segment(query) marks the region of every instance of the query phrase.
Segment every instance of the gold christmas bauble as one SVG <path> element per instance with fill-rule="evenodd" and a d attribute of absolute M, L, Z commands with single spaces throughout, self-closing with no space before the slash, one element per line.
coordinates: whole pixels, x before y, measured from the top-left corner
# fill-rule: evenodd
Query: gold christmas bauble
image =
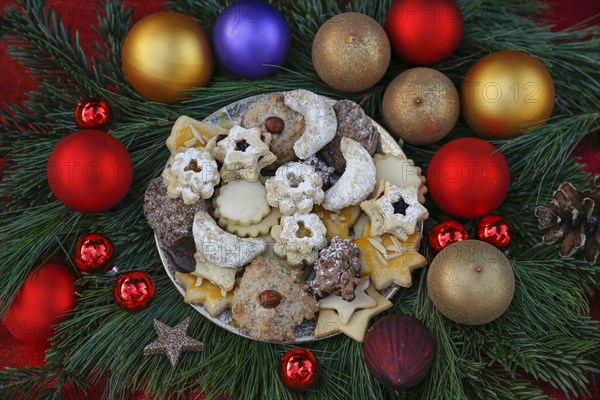
<path fill-rule="evenodd" d="M 427 284 L 429 296 L 437 309 L 446 317 L 461 324 L 472 325 L 478 325 L 485 324 L 494 320 L 504 313 L 511 303 L 514 294 L 515 286 L 514 272 L 510 263 L 503 253 L 492 245 L 478 240 L 466 240 L 451 244 L 442 250 L 433 260 L 428 271 Z"/>
<path fill-rule="evenodd" d="M 373 86 L 383 77 L 390 63 L 391 52 L 389 40 L 385 32 L 378 22 L 366 15 L 353 12 L 347 12 L 333 17 L 322 25 L 315 36 L 312 47 L 312 59 L 316 72 L 323 81 L 336 90 L 347 92 L 357 92 L 365 90 Z"/>
<path fill-rule="evenodd" d="M 516 51 L 499 51 L 484 57 L 472 66 L 465 77 L 461 89 L 462 109 L 464 118 L 471 129 L 480 136 L 486 139 L 509 139 L 519 135 L 531 128 L 543 126 L 552 113 L 555 99 L 555 90 L 552 77 L 544 65 L 537 59 L 525 53 Z"/>
<path fill-rule="evenodd" d="M 436 70 L 429 68 L 413 68 L 401 73 L 390 83 L 385 92 L 382 103 L 383 118 L 391 132 L 408 143 L 418 145 L 426 145 L 434 143 L 442 139 L 452 130 L 456 123 L 459 115 L 460 103 L 457 89 L 447 76 Z"/>
<path fill-rule="evenodd" d="M 206 85 L 211 78 L 213 67 L 213 58 L 210 43 L 202 27 L 192 19 L 182 14 L 174 12 L 159 12 L 148 16 L 139 21 L 128 33 L 124 42 L 122 52 L 122 64 L 127 80 L 137 92 L 149 100 L 165 103 L 173 103 L 186 96 L 179 91 Z"/>

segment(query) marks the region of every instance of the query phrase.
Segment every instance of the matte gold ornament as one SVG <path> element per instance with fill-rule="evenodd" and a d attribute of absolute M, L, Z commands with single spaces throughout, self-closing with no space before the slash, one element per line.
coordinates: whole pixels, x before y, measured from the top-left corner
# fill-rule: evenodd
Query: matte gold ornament
<path fill-rule="evenodd" d="M 413 68 L 399 74 L 389 85 L 385 92 L 382 102 L 383 117 L 389 129 L 398 137 L 408 143 L 418 145 L 426 145 L 438 142 L 448 134 L 454 127 L 459 116 L 460 104 L 457 89 L 447 76 L 436 70 L 429 68 Z"/>
<path fill-rule="evenodd" d="M 461 324 L 472 325 L 481 325 L 493 321 L 502 315 L 510 305 L 514 294 L 515 286 L 514 272 L 510 263 L 503 253 L 492 245 L 478 240 L 466 240 L 451 244 L 445 248 L 434 258 L 429 269 L 427 282 L 429 295 L 435 306 L 443 315 L 452 320 Z"/>
<path fill-rule="evenodd" d="M 316 72 L 323 81 L 336 90 L 347 92 L 357 92 L 365 90 L 376 84 L 384 75 L 390 62 L 391 52 L 389 40 L 385 32 L 378 22 L 366 15 L 353 12 L 349 12 L 334 16 L 323 24 L 314 38 L 312 49 L 312 59 Z"/>
<path fill-rule="evenodd" d="M 555 90 L 552 77 L 544 65 L 537 59 L 525 53 L 516 51 L 499 51 L 484 57 L 474 64 L 468 72 L 462 84 L 461 93 L 463 115 L 467 123 L 472 130 L 483 138 L 496 140 L 501 139 L 509 139 L 519 135 L 532 128 L 545 125 L 546 121 L 552 114 L 555 98 Z"/>
<path fill-rule="evenodd" d="M 186 96 L 179 91 L 206 85 L 211 78 L 213 70 L 213 59 L 210 43 L 202 27 L 192 19 L 182 14 L 174 12 L 159 12 L 148 16 L 139 21 L 129 32 L 124 42 L 122 52 L 122 59 L 123 69 L 128 81 L 137 92 L 149 100 L 166 103 L 173 103 Z"/>

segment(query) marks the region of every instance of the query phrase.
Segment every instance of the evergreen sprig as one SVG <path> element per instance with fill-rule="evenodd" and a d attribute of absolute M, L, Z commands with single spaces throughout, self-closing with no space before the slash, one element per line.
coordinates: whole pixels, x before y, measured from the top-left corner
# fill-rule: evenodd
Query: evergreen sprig
<path fill-rule="evenodd" d="M 408 66 L 394 60 L 382 82 L 365 92 L 349 95 L 334 91 L 317 79 L 309 52 L 314 34 L 325 20 L 343 11 L 364 12 L 382 23 L 391 1 L 358 0 L 284 0 L 276 2 L 292 26 L 294 43 L 286 63 L 278 74 L 257 81 L 240 79 L 218 66 L 210 86 L 190 90 L 191 97 L 176 106 L 147 102 L 129 86 L 121 69 L 120 52 L 131 21 L 132 10 L 116 0 L 107 0 L 99 7 L 93 56 L 87 57 L 75 33 L 63 25 L 55 11 L 40 0 L 16 0 L 1 19 L 2 34 L 14 58 L 27 67 L 40 84 L 23 107 L 10 104 L 0 131 L 0 155 L 10 155 L 9 168 L 0 187 L 0 196 L 11 197 L 3 206 L 0 228 L 0 296 L 4 312 L 33 267 L 56 255 L 69 259 L 76 237 L 83 232 L 98 231 L 110 236 L 119 252 L 115 262 L 120 271 L 140 269 L 150 273 L 158 286 L 155 301 L 147 310 L 132 314 L 119 309 L 112 301 L 113 274 L 81 276 L 77 283 L 83 289 L 71 318 L 60 324 L 43 368 L 8 369 L 0 372 L 0 398 L 59 398 L 64 384 L 73 383 L 83 394 L 91 384 L 106 380 L 105 397 L 121 399 L 143 387 L 159 398 L 183 396 L 183 390 L 206 391 L 212 399 L 223 393 L 242 399 L 457 399 L 548 399 L 529 377 L 549 383 L 567 394 L 586 394 L 589 382 L 599 371 L 599 323 L 590 320 L 587 298 L 598 286 L 600 268 L 575 259 L 557 259 L 557 246 L 542 246 L 533 207 L 548 203 L 556 185 L 566 179 L 581 187 L 588 178 L 568 156 L 582 137 L 598 127 L 600 35 L 595 28 L 553 33 L 535 20 L 543 8 L 538 1 L 459 0 L 466 26 L 462 44 L 452 57 L 436 66 L 459 85 L 469 67 L 487 52 L 504 49 L 522 50 L 540 58 L 552 73 L 558 94 L 554 117 L 545 126 L 513 140 L 495 142 L 509 161 L 512 175 L 511 191 L 499 211 L 514 222 L 518 238 L 510 250 L 517 286 L 512 306 L 500 319 L 480 327 L 459 326 L 440 316 L 428 298 L 425 270 L 414 273 L 414 286 L 395 295 L 393 312 L 403 312 L 419 318 L 429 327 L 436 342 L 437 354 L 430 376 L 416 388 L 403 392 L 388 391 L 376 383 L 368 372 L 360 344 L 341 336 L 306 345 L 320 358 L 323 374 L 319 387 L 303 395 L 290 392 L 277 380 L 276 363 L 290 346 L 266 344 L 240 338 L 209 322 L 184 303 L 163 270 L 154 246 L 154 238 L 142 215 L 143 192 L 149 180 L 158 176 L 168 155 L 164 142 L 176 117 L 183 114 L 199 119 L 236 100 L 263 92 L 301 88 L 338 98 L 349 98 L 361 103 L 370 116 L 381 121 L 380 100 L 389 81 Z M 76 127 L 71 117 L 77 98 L 105 97 L 118 113 L 111 133 L 127 146 L 135 167 L 134 183 L 123 208 L 102 214 L 84 215 L 68 210 L 52 199 L 45 177 L 46 159 L 57 142 Z M 174 372 L 165 357 L 143 357 L 142 350 L 154 335 L 153 318 L 173 325 L 191 315 L 190 335 L 206 342 L 207 352 L 186 354 Z M 212 25 L 229 0 L 170 0 L 168 8 L 192 16 L 210 32 Z M 423 147 L 405 146 L 406 153 L 425 169 L 436 150 L 449 140 L 471 135 L 465 124 L 460 121 L 453 133 L 439 144 Z M 430 261 L 433 255 L 424 243 L 423 248 Z M 436 204 L 428 203 L 432 215 L 436 215 Z M 438 222 L 432 216 L 425 227 Z"/>

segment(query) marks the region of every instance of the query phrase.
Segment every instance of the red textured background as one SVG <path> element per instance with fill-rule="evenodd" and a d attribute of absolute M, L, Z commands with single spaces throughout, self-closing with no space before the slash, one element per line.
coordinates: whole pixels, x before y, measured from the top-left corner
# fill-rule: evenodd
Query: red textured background
<path fill-rule="evenodd" d="M 546 0 L 550 7 L 544 18 L 546 22 L 554 24 L 556 30 L 564 29 L 585 20 L 586 25 L 599 24 L 600 0 Z M 26 97 L 26 93 L 35 88 L 36 84 L 28 76 L 25 70 L 7 55 L 5 43 L 0 42 L 0 104 L 22 102 Z M 101 1 L 55 0 L 47 3 L 54 5 L 66 24 L 72 26 L 80 31 L 82 44 L 96 39 L 90 25 L 96 22 L 96 5 Z M 41 366 L 44 361 L 44 351 L 29 348 L 12 337 L 0 323 L 0 368 L 9 367 L 23 367 L 29 365 Z M 598 135 L 588 135 L 577 148 L 576 153 L 587 166 L 588 172 L 600 174 L 600 141 Z M 135 7 L 134 23 L 148 14 L 161 10 L 165 2 L 161 0 L 129 0 L 128 5 Z M 600 320 L 600 296 L 596 295 L 590 302 L 592 318 Z M 592 395 L 584 400 L 600 400 L 600 385 L 591 387 Z M 102 388 L 97 386 L 85 399 L 100 399 Z M 149 400 L 153 398 L 141 392 L 131 398 L 137 400 Z M 560 392 L 548 387 L 547 394 L 555 396 L 559 399 L 564 399 Z M 71 399 L 84 398 L 70 393 L 65 393 L 65 398 Z M 0 4 L 3 10 L 12 1 L 0 0 Z M 190 394 L 189 399 L 204 397 Z M 0 172 L 4 163 L 0 158 Z M 591 16 L 596 16 L 593 20 L 588 20 Z"/>

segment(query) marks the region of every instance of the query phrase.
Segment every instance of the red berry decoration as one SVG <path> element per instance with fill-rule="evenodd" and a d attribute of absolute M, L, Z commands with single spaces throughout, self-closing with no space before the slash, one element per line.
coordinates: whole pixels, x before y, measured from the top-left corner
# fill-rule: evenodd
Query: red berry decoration
<path fill-rule="evenodd" d="M 112 266 L 113 245 L 107 237 L 98 233 L 90 233 L 79 238 L 75 246 L 73 261 L 79 269 L 86 272 L 104 272 L 109 270 Z"/>
<path fill-rule="evenodd" d="M 7 312 L 6 316 L 5 325 L 11 334 L 21 341 L 33 347 L 46 349 L 49 345 L 48 339 L 54 335 L 54 325 L 66 319 L 68 314 L 74 307 L 76 303 L 76 290 L 74 277 L 69 269 L 65 265 L 54 263 L 47 263 L 30 273 Z"/>
<path fill-rule="evenodd" d="M 411 388 L 421 382 L 429 372 L 434 360 L 435 344 L 426 326 L 418 320 L 403 314 L 393 314 L 385 317 L 377 321 L 367 332 L 363 345 L 364 357 L 371 374 L 382 385 L 393 390 L 402 390 Z"/>
<path fill-rule="evenodd" d="M 146 273 L 138 271 L 133 271 L 124 273 L 119 277 L 115 283 L 113 291 L 116 303 L 122 308 L 129 311 L 137 311 L 143 309 L 149 305 L 155 294 L 155 285 L 153 279 Z"/>
<path fill-rule="evenodd" d="M 119 140 L 104 132 L 91 130 L 83 130 L 69 135 L 62 139 L 55 147 L 48 160 L 47 169 L 47 177 L 50 188 L 57 199 L 66 206 L 76 211 L 88 213 L 105 211 L 118 204 L 127 193 L 132 182 L 133 170 L 132 162 L 129 153 Z"/>
<path fill-rule="evenodd" d="M 492 214 L 485 217 L 480 220 L 478 228 L 478 235 L 479 239 L 493 245 L 494 246 L 501 250 L 508 248 L 512 240 L 514 231 L 513 227 L 509 221 L 499 215 Z"/>
<path fill-rule="evenodd" d="M 89 100 L 85 101 L 80 101 L 77 105 L 74 116 L 77 126 L 81 129 L 103 129 L 110 123 L 111 117 L 111 111 L 108 103 L 102 100 Z"/>
<path fill-rule="evenodd" d="M 311 389 L 315 384 L 318 378 L 319 372 L 319 368 L 317 360 L 313 353 L 307 349 L 297 348 L 289 351 L 284 355 L 279 366 L 279 376 L 283 384 L 289 389 L 296 391 L 305 391 Z"/>
<path fill-rule="evenodd" d="M 476 138 L 461 138 L 448 143 L 437 151 L 430 162 L 427 172 L 427 181 L 430 193 L 433 199 L 441 209 L 454 217 L 468 219 L 481 217 L 488 214 L 494 210 L 502 203 L 508 192 L 510 181 L 510 172 L 506 160 L 500 151 L 492 144 L 484 140 Z"/>
<path fill-rule="evenodd" d="M 463 225 L 455 221 L 445 221 L 434 226 L 429 235 L 428 238 L 430 246 L 436 251 L 441 251 L 442 249 L 455 242 L 469 239 L 468 238 L 468 234 Z"/>
<path fill-rule="evenodd" d="M 395 0 L 388 11 L 385 20 L 384 26 L 393 50 L 398 57 L 410 63 L 417 65 L 430 65 L 435 64 L 445 59 L 453 53 L 458 46 L 463 34 L 463 19 L 460 9 L 454 0 Z"/>

